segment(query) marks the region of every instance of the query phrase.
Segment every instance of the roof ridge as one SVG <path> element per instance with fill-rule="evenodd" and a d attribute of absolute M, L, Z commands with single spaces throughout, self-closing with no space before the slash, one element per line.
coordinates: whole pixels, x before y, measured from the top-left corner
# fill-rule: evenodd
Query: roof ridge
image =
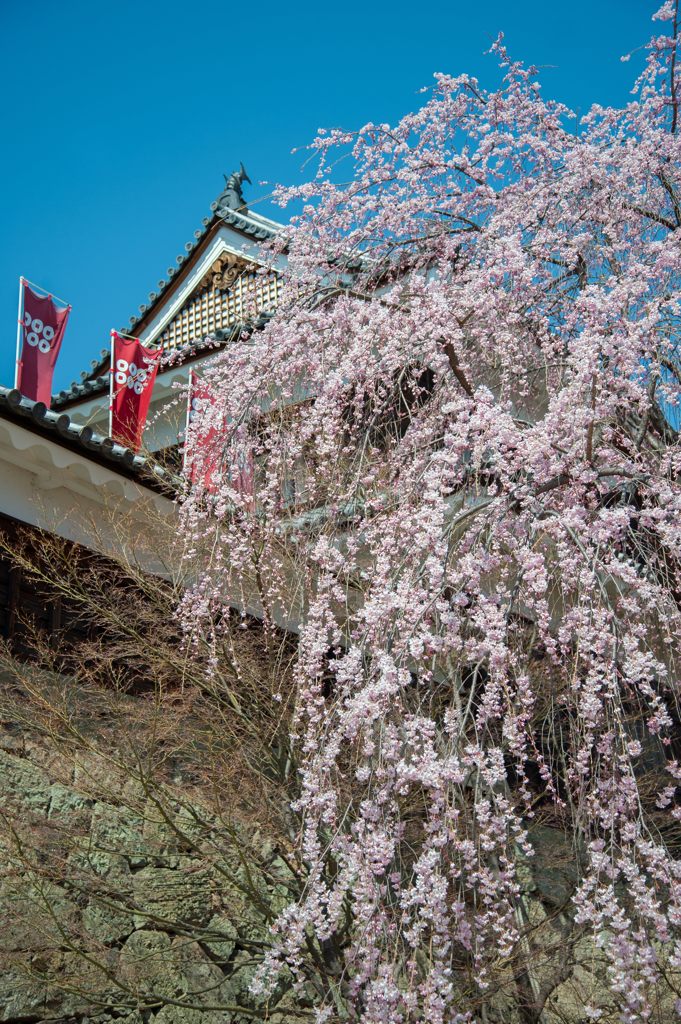
<path fill-rule="evenodd" d="M 230 224 L 238 230 L 261 241 L 275 237 L 286 226 L 261 215 L 250 212 L 241 193 L 241 181 L 248 180 L 242 164 L 240 172 L 233 173 L 229 179 L 225 174 L 226 187 L 210 206 L 211 215 L 203 218 L 201 227 L 194 231 L 194 240 L 185 244 L 185 253 L 175 257 L 179 268 L 169 267 L 167 271 L 168 279 L 163 279 L 158 282 L 159 292 L 149 292 L 149 304 L 140 304 L 139 315 L 129 317 L 129 324 L 133 327 L 153 308 L 171 282 L 178 270 L 198 245 L 203 237 L 220 221 Z"/>

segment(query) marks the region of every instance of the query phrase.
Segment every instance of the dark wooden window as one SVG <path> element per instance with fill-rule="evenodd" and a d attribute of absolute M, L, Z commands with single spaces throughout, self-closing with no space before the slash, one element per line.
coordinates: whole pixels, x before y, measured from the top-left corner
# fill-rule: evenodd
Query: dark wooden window
<path fill-rule="evenodd" d="M 88 630 L 78 619 L 76 610 L 65 605 L 57 591 L 51 593 L 14 563 L 9 553 L 0 549 L 0 634 L 8 643 L 13 654 L 22 659 L 30 659 L 32 651 L 31 639 L 35 631 L 56 638 L 60 635 L 74 643 L 87 638 Z M 0 531 L 8 545 L 30 545 L 31 538 L 39 539 L 40 530 L 0 513 Z"/>

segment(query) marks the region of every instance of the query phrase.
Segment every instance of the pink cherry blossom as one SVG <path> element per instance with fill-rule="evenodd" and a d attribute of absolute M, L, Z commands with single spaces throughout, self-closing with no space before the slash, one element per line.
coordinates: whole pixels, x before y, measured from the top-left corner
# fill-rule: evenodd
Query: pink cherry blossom
<path fill-rule="evenodd" d="M 183 506 L 184 534 L 197 581 L 181 609 L 188 636 L 202 630 L 220 645 L 219 608 L 227 602 L 299 629 L 296 711 L 290 734 L 290 790 L 303 872 L 300 898 L 281 912 L 253 989 L 264 992 L 287 967 L 301 987 L 315 978 L 319 1020 L 461 1022 L 498 993 L 502 972 L 529 953 L 531 904 L 549 900 L 530 877 L 548 833 L 570 850 L 573 890 L 556 923 L 556 961 L 586 935 L 608 966 L 603 996 L 625 1021 L 647 1020 L 662 973 L 681 995 L 681 860 L 666 835 L 674 835 L 678 739 L 678 647 L 681 631 L 681 450 L 679 438 L 681 283 L 681 141 L 677 131 L 676 6 L 669 0 L 656 15 L 674 29 L 649 43 L 646 67 L 621 109 L 594 107 L 581 118 L 541 94 L 536 71 L 513 61 L 500 39 L 491 47 L 505 78 L 493 93 L 471 77 L 438 74 L 423 107 L 394 125 L 321 132 L 310 148 L 319 160 L 314 178 L 303 186 L 277 190 L 281 205 L 300 199 L 305 207 L 272 246 L 272 260 L 285 250 L 288 260 L 281 303 L 270 323 L 217 354 L 204 379 L 215 397 L 205 425 L 218 431 L 225 459 L 254 460 L 254 496 L 238 490 L 227 471 L 212 491 L 188 487 Z M 598 1021 L 604 1005 L 596 992 L 583 1007 L 587 1018 Z M 534 1001 L 548 998 L 532 976 Z"/>

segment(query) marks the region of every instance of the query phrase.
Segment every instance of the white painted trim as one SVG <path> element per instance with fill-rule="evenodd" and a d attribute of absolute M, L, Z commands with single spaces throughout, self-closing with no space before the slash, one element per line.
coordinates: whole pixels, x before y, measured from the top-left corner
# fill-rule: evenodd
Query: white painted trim
<path fill-rule="evenodd" d="M 275 221 L 260 214 L 250 209 L 247 214 L 234 211 L 236 215 L 254 224 L 259 227 L 264 227 L 277 234 L 284 230 L 286 225 L 280 222 Z"/>
<path fill-rule="evenodd" d="M 156 502 L 172 506 L 171 502 L 140 482 L 118 472 L 113 462 L 111 467 L 89 459 L 86 454 L 56 443 L 50 439 L 36 434 L 22 425 L 0 417 L 0 462 L 7 461 L 22 467 L 27 472 L 44 477 L 46 473 L 67 471 L 83 485 L 88 485 L 93 495 L 98 488 L 112 488 L 119 496 L 131 501 L 153 498 Z M 0 489 L 0 511 L 4 511 L 4 489 Z"/>
<path fill-rule="evenodd" d="M 146 487 L 141 481 L 123 476 L 115 468 L 89 460 L 86 452 L 81 453 L 38 435 L 26 427 L 0 417 L 0 511 L 10 517 L 99 551 L 114 553 L 122 547 L 117 525 L 123 516 L 127 524 L 133 524 L 145 551 L 153 551 L 153 532 L 161 522 L 168 523 L 171 530 L 176 530 L 177 506 L 168 498 Z M 148 565 L 151 571 L 163 573 L 163 567 L 151 558 Z"/>

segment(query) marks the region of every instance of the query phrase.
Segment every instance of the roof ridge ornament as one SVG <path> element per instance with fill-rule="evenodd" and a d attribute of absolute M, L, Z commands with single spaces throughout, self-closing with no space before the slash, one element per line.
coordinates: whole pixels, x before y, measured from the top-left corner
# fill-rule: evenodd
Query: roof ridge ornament
<path fill-rule="evenodd" d="M 239 171 L 234 172 L 228 177 L 224 173 L 225 183 L 225 188 L 211 205 L 210 209 L 216 213 L 218 217 L 224 218 L 231 211 L 236 211 L 247 214 L 249 211 L 242 193 L 242 186 L 244 181 L 251 183 L 242 162 Z"/>

